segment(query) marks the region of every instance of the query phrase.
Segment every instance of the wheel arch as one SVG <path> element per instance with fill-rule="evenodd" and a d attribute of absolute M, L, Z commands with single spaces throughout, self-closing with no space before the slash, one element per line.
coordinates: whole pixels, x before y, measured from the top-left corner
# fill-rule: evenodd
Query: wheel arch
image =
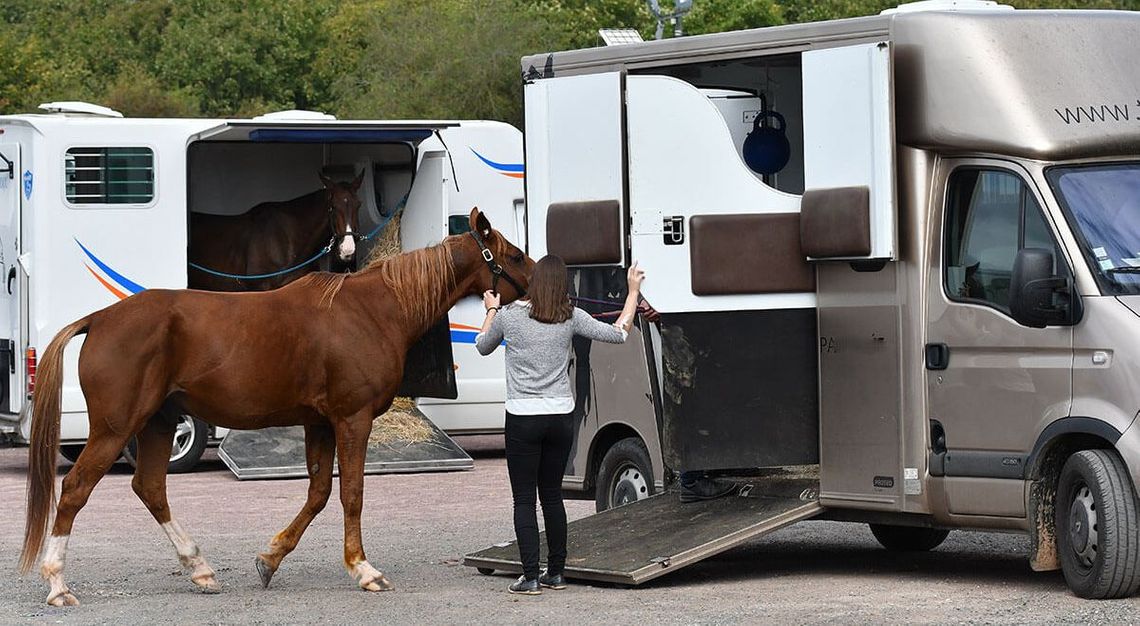
<path fill-rule="evenodd" d="M 1089 449 L 1115 449 L 1117 444 L 1123 433 L 1107 422 L 1098 418 L 1076 416 L 1059 419 L 1053 422 L 1041 432 L 1026 462 L 1026 480 L 1039 480 L 1049 474 L 1054 464 L 1063 464 L 1065 459 L 1074 452 Z M 1054 471 L 1059 471 L 1059 465 Z"/>

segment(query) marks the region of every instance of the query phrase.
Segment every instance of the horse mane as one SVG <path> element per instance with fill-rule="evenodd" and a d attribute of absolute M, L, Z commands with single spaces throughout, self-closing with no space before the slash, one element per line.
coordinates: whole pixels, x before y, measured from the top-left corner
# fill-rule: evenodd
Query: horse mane
<path fill-rule="evenodd" d="M 455 288 L 455 275 L 451 250 L 444 242 L 436 245 L 388 257 L 374 256 L 356 275 L 378 273 L 399 302 L 403 316 L 407 321 L 429 323 L 442 315 L 442 304 L 437 294 Z M 345 283 L 354 274 L 314 272 L 299 279 L 320 292 L 318 307 L 325 309 L 331 308 L 333 301 Z"/>
<path fill-rule="evenodd" d="M 453 258 L 450 248 L 444 242 L 436 245 L 408 252 L 387 258 L 375 258 L 368 263 L 361 273 L 378 271 L 386 284 L 398 299 L 404 318 L 409 321 L 430 324 L 443 313 L 443 303 L 438 294 L 454 289 L 456 283 Z"/>
<path fill-rule="evenodd" d="M 318 307 L 322 309 L 330 309 L 334 298 L 339 292 L 349 274 L 343 273 L 321 272 L 314 272 L 304 276 L 296 281 L 313 287 L 321 293 L 318 303 Z"/>

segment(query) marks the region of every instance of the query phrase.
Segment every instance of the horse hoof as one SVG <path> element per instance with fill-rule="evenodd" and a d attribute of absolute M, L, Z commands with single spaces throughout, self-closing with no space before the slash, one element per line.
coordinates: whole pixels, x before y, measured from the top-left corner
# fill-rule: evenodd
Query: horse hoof
<path fill-rule="evenodd" d="M 79 601 L 74 595 L 69 592 L 63 592 L 52 597 L 49 597 L 47 601 L 49 605 L 58 607 L 69 606 L 79 606 Z"/>
<path fill-rule="evenodd" d="M 367 582 L 362 581 L 361 586 L 365 591 L 378 592 L 391 591 L 395 589 L 394 584 L 381 573 L 379 576 Z"/>
<path fill-rule="evenodd" d="M 274 575 L 275 572 L 260 556 L 256 558 L 255 563 L 263 588 L 268 588 L 269 585 Z"/>
<path fill-rule="evenodd" d="M 221 586 L 212 575 L 199 579 L 192 579 L 192 580 L 199 592 L 206 594 L 216 594 L 221 592 Z"/>

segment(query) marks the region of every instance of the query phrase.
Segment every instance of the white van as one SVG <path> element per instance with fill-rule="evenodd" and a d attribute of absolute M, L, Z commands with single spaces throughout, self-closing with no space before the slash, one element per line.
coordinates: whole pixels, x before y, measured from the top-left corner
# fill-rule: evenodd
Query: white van
<path fill-rule="evenodd" d="M 0 431 L 26 443 L 37 352 L 66 323 L 147 288 L 186 288 L 189 213 L 241 214 L 261 202 L 287 200 L 320 188 L 320 172 L 333 178 L 353 176 L 362 171 L 360 227 L 365 233 L 378 229 L 401 207 L 401 246 L 406 250 L 430 245 L 465 229 L 470 208 L 478 205 L 511 240 L 524 244 L 522 134 L 509 124 L 487 121 L 341 121 L 322 113 L 288 111 L 247 119 L 132 119 L 110 109 L 85 103 L 65 102 L 42 105 L 43 114 L 0 116 L 0 272 L 5 284 L 0 296 L 0 363 L 7 363 L 8 376 L 0 376 Z M 482 432 L 502 430 L 504 389 L 502 357 L 481 358 L 474 349 L 474 336 L 484 312 L 475 298 L 459 303 L 449 314 L 458 392 L 456 400 L 420 399 L 421 410 L 447 432 Z M 62 438 L 64 456 L 76 456 L 89 431 L 84 401 L 75 372 L 79 341 L 68 349 L 63 398 Z M 208 442 L 226 434 L 187 416 L 176 440 L 172 471 L 191 468 Z M 373 240 L 358 249 L 358 259 L 366 258 Z"/>

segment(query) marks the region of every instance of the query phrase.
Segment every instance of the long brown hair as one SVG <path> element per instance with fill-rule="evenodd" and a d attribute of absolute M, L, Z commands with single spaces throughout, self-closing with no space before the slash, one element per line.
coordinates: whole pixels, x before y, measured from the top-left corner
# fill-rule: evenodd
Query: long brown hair
<path fill-rule="evenodd" d="M 531 303 L 530 317 L 543 323 L 560 323 L 572 318 L 573 308 L 568 296 L 566 266 L 560 257 L 553 255 L 546 255 L 535 264 L 528 288 Z"/>

